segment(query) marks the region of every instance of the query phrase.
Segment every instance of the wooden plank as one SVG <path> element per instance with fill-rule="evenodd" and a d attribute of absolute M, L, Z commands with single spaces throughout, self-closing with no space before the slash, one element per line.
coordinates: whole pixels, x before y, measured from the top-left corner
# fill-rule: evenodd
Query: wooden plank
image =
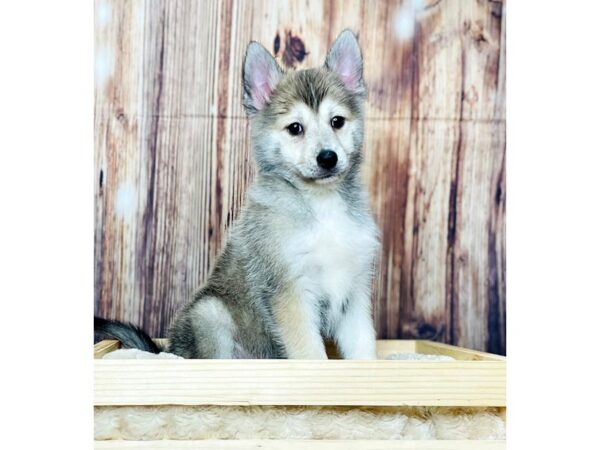
<path fill-rule="evenodd" d="M 416 341 L 412 340 L 382 339 L 376 341 L 376 349 L 378 358 L 383 359 L 390 355 L 390 354 L 402 352 L 409 353 L 414 353 L 416 348 Z"/>
<path fill-rule="evenodd" d="M 505 201 L 505 125 L 501 113 L 504 109 L 505 71 L 503 43 L 505 39 L 503 4 L 488 2 L 482 8 L 471 5 L 460 10 L 460 21 L 463 27 L 461 36 L 460 53 L 461 70 L 458 76 L 461 86 L 460 121 L 457 125 L 456 144 L 452 150 L 451 187 L 449 194 L 448 225 L 448 246 L 446 292 L 446 319 L 447 329 L 445 340 L 461 346 L 505 354 L 505 344 L 504 221 Z"/>
<path fill-rule="evenodd" d="M 411 203 L 408 190 L 408 182 L 410 167 L 411 126 L 409 120 L 391 120 L 387 121 L 369 120 L 366 124 L 366 142 L 364 168 L 365 183 L 369 188 L 373 212 L 380 227 L 382 248 L 375 279 L 373 297 L 373 314 L 379 338 L 394 338 L 403 337 L 401 326 L 407 319 L 407 312 L 399 300 L 410 296 L 411 276 L 407 276 L 406 265 L 410 266 L 410 256 L 406 258 L 406 234 L 410 225 L 405 222 L 404 218 Z"/>
<path fill-rule="evenodd" d="M 505 363 L 500 361 L 450 361 L 446 362 L 382 360 L 372 361 L 331 360 L 325 361 L 276 360 L 95 360 L 94 405 L 162 405 L 166 404 L 193 405 L 298 405 L 411 406 L 505 406 Z"/>
<path fill-rule="evenodd" d="M 416 341 L 412 340 L 399 340 L 388 339 L 384 340 L 376 340 L 376 350 L 378 359 L 384 359 L 391 354 L 396 353 L 414 353 L 415 351 Z M 326 352 L 329 359 L 342 359 L 334 342 L 326 341 Z"/>
<path fill-rule="evenodd" d="M 415 341 L 415 351 L 419 353 L 438 355 L 445 355 L 450 356 L 458 360 L 475 361 L 507 361 L 504 356 L 467 349 L 442 343 L 429 341 Z"/>
<path fill-rule="evenodd" d="M 101 359 L 103 356 L 120 348 L 121 346 L 119 342 L 115 340 L 104 340 L 99 342 L 94 345 L 94 359 Z"/>
<path fill-rule="evenodd" d="M 109 440 L 107 441 L 94 441 L 94 448 L 100 450 L 138 449 L 143 450 L 163 449 L 178 450 L 198 449 L 231 450 L 250 450 L 257 449 L 270 450 L 291 449 L 356 450 L 390 450 L 394 449 L 401 450 L 405 449 L 424 450 L 505 450 L 507 441 L 501 440 L 495 441 L 489 440 L 485 441 L 465 440 L 439 440 L 435 441 L 425 440 L 397 440 L 393 441 L 377 440 L 242 440 L 204 440 L 190 441 L 172 440 L 150 441 L 131 441 Z"/>
<path fill-rule="evenodd" d="M 408 340 L 378 340 L 376 344 L 378 358 L 383 359 L 392 353 L 405 352 L 414 353 L 415 351 L 416 341 Z M 94 359 L 100 359 L 106 354 L 121 347 L 118 342 L 113 340 L 104 340 L 94 345 Z M 333 342 L 327 342 L 326 348 L 329 359 L 340 359 L 336 346 Z M 153 340 L 162 348 L 166 348 L 168 344 L 168 339 L 159 338 Z"/>
<path fill-rule="evenodd" d="M 384 340 L 377 340 L 376 345 L 378 358 L 384 359 L 391 354 L 396 353 L 419 353 L 435 355 L 445 355 L 450 356 L 459 360 L 472 361 L 480 361 L 484 360 L 503 361 L 507 360 L 504 356 L 468 349 L 432 341 L 417 340 L 401 340 L 388 339 Z M 121 347 L 120 342 L 113 340 L 104 340 L 94 345 L 94 359 L 101 359 L 104 355 Z M 339 359 L 334 342 L 327 342 L 327 351 L 330 359 Z M 160 338 L 153 340 L 162 348 L 166 348 L 168 344 L 168 339 Z"/>
<path fill-rule="evenodd" d="M 141 326 L 152 335 L 163 335 L 175 309 L 190 299 L 191 294 L 203 281 L 221 245 L 222 219 L 232 208 L 228 200 L 221 202 L 222 185 L 217 178 L 209 176 L 222 164 L 216 156 L 221 153 L 216 140 L 217 123 L 211 119 L 216 101 L 216 57 L 218 50 L 215 40 L 221 2 L 151 2 L 135 0 L 131 2 L 97 1 L 97 16 L 108 16 L 96 26 L 98 65 L 110 68 L 106 76 L 96 82 L 96 166 L 99 182 L 96 189 L 96 313 L 104 317 L 130 321 Z M 244 151 L 236 154 L 243 161 Z M 240 191 L 245 187 L 237 178 Z"/>
<path fill-rule="evenodd" d="M 500 353 L 505 353 L 506 290 L 504 277 L 505 269 L 504 254 L 505 190 L 504 151 L 496 151 L 505 147 L 505 125 L 463 122 L 460 127 L 459 147 L 456 152 L 456 163 L 453 181 L 456 188 L 453 192 L 455 196 L 450 213 L 453 224 L 448 258 L 448 307 L 452 333 L 450 341 L 460 346 Z"/>
<path fill-rule="evenodd" d="M 404 250 L 401 258 L 402 262 L 403 278 L 408 281 L 399 298 L 401 324 L 400 337 L 408 339 L 418 339 L 447 340 L 449 326 L 446 318 L 447 304 L 446 300 L 447 282 L 447 255 L 448 251 L 447 230 L 449 205 L 448 200 L 451 191 L 452 149 L 457 138 L 455 122 L 446 121 L 438 122 L 423 120 L 411 122 L 411 145 L 406 183 L 407 204 L 404 219 Z"/>

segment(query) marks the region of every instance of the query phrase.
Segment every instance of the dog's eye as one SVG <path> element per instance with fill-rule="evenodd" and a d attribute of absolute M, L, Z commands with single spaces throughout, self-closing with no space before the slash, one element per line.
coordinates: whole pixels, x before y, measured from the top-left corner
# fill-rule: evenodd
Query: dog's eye
<path fill-rule="evenodd" d="M 339 129 L 343 127 L 345 123 L 345 118 L 340 116 L 336 116 L 331 119 L 331 126 L 335 129 Z"/>
<path fill-rule="evenodd" d="M 289 133 L 293 136 L 297 136 L 303 133 L 303 127 L 300 123 L 296 122 L 294 122 L 286 127 Z"/>

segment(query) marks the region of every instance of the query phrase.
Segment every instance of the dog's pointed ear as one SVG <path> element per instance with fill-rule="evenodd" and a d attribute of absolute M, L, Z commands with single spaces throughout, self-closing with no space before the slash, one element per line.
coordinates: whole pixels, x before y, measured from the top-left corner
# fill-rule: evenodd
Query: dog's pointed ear
<path fill-rule="evenodd" d="M 242 73 L 244 93 L 243 100 L 244 106 L 248 114 L 252 115 L 261 110 L 270 99 L 272 92 L 284 73 L 273 57 L 262 45 L 252 40 L 247 47 L 243 65 L 243 73 Z"/>
<path fill-rule="evenodd" d="M 355 34 L 351 30 L 347 29 L 340 33 L 330 49 L 325 61 L 325 67 L 336 74 L 348 90 L 354 93 L 364 93 L 365 89 L 363 78 L 363 65 L 361 51 Z"/>

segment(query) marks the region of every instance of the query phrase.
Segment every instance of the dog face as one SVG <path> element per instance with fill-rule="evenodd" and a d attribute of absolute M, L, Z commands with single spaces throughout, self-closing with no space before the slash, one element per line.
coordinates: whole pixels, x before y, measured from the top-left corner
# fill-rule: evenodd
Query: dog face
<path fill-rule="evenodd" d="M 343 31 L 330 49 L 323 68 L 284 72 L 264 47 L 253 41 L 248 47 L 244 63 L 244 106 L 252 121 L 253 146 L 256 160 L 260 171 L 277 175 L 295 184 L 299 183 L 318 186 L 336 183 L 353 167 L 360 162 L 363 137 L 363 107 L 365 90 L 362 78 L 362 58 L 356 38 L 351 31 Z"/>

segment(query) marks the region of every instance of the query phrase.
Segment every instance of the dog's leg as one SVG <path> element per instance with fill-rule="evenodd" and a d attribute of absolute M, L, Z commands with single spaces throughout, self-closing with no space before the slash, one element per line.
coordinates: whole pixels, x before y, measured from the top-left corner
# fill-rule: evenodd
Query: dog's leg
<path fill-rule="evenodd" d="M 376 334 L 374 328 L 371 310 L 371 306 L 370 289 L 364 288 L 355 292 L 348 300 L 347 307 L 334 331 L 334 338 L 344 359 L 376 359 Z"/>
<path fill-rule="evenodd" d="M 324 343 L 320 331 L 320 319 L 317 304 L 312 295 L 302 295 L 291 289 L 285 293 L 273 299 L 272 310 L 279 329 L 279 335 L 286 350 L 287 357 L 291 359 L 327 359 Z"/>
<path fill-rule="evenodd" d="M 235 355 L 235 343 L 234 339 L 236 330 L 231 314 L 223 301 L 215 297 L 205 297 L 196 301 L 179 319 L 171 330 L 170 337 L 169 351 L 186 358 L 217 359 L 232 359 Z"/>

